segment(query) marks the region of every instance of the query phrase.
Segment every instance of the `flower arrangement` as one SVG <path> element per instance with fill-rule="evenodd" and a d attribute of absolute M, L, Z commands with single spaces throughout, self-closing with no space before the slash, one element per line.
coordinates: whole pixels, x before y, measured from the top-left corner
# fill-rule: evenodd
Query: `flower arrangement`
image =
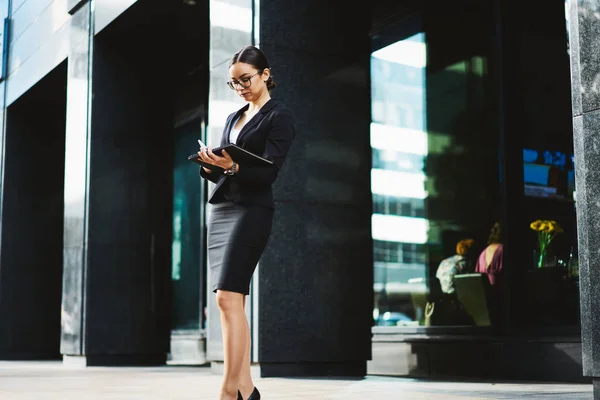
<path fill-rule="evenodd" d="M 537 233 L 537 238 L 539 246 L 539 252 L 540 250 L 539 258 L 537 263 L 537 267 L 541 268 L 547 255 L 548 247 L 557 234 L 563 232 L 563 230 L 557 222 L 553 220 L 543 220 L 539 219 L 534 221 L 530 224 L 530 228 Z"/>

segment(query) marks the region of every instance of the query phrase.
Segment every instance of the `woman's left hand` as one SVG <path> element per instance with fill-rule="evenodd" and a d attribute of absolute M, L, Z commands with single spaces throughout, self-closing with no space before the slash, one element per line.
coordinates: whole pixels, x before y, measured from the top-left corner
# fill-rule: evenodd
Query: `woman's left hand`
<path fill-rule="evenodd" d="M 233 164 L 233 160 L 225 150 L 222 150 L 222 156 L 216 155 L 218 154 L 213 153 L 211 148 L 207 147 L 198 152 L 199 158 L 203 161 L 209 164 L 217 166 L 226 170 L 232 168 Z"/>

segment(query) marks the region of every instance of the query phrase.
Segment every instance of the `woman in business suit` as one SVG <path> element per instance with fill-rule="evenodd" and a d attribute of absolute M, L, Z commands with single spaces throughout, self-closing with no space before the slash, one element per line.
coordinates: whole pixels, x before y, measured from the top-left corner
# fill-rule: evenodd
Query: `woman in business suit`
<path fill-rule="evenodd" d="M 202 149 L 198 154 L 202 161 L 222 168 L 223 173 L 202 167 L 199 174 L 217 184 L 208 201 L 213 205 L 208 228 L 208 256 L 213 287 L 221 314 L 224 351 L 224 375 L 219 400 L 260 400 L 260 394 L 253 383 L 250 372 L 250 331 L 244 310 L 251 278 L 270 236 L 274 210 L 272 187 L 284 162 L 295 135 L 295 122 L 293 114 L 283 103 L 270 97 L 270 92 L 275 86 L 267 59 L 261 50 L 253 46 L 246 46 L 234 54 L 229 65 L 231 80 L 227 82 L 228 86 L 249 103 L 227 117 L 220 145 L 231 143 L 274 162 L 269 166 L 239 165 L 224 150 L 219 157 L 210 148 Z"/>

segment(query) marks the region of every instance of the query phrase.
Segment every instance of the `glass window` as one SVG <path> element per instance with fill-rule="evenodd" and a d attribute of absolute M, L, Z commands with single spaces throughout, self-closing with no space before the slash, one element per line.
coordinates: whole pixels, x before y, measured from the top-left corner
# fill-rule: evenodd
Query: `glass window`
<path fill-rule="evenodd" d="M 538 21 L 532 24 L 526 21 L 535 17 L 539 11 L 533 4 L 523 8 L 520 23 L 513 26 L 518 46 L 513 60 L 518 84 L 519 95 L 515 97 L 514 108 L 524 117 L 520 119 L 521 134 L 518 141 L 522 157 L 522 181 L 520 187 L 514 189 L 522 198 L 518 210 L 509 210 L 509 215 L 522 232 L 515 232 L 519 237 L 514 246 L 520 246 L 521 262 L 514 262 L 519 267 L 514 272 L 514 297 L 513 324 L 526 327 L 579 326 L 579 287 L 577 253 L 577 229 L 576 225 L 572 118 L 571 99 L 571 80 L 568 49 L 568 40 L 565 5 L 555 1 L 545 12 L 544 22 Z"/>
<path fill-rule="evenodd" d="M 175 131 L 175 156 L 173 210 L 172 274 L 173 308 L 172 321 L 174 330 L 199 330 L 203 322 L 202 298 L 203 278 L 203 234 L 202 207 L 203 201 L 202 182 L 197 169 L 192 167 L 187 159 L 191 150 L 197 148 L 197 139 L 203 137 L 202 120 L 198 118 L 177 127 Z"/>
<path fill-rule="evenodd" d="M 455 6 L 451 12 L 458 14 L 450 17 L 440 8 L 435 15 L 423 15 L 424 29 L 398 36 L 371 54 L 372 123 L 371 127 L 372 169 L 371 176 L 373 201 L 372 232 L 374 243 L 374 259 L 375 325 L 384 326 L 488 326 L 494 323 L 500 302 L 496 297 L 502 279 L 495 280 L 491 270 L 477 273 L 476 266 L 481 254 L 485 268 L 491 267 L 501 275 L 502 246 L 496 242 L 488 247 L 492 229 L 500 218 L 502 198 L 500 191 L 498 143 L 494 98 L 489 71 L 489 57 L 492 41 L 484 26 L 490 22 L 491 10 Z"/>

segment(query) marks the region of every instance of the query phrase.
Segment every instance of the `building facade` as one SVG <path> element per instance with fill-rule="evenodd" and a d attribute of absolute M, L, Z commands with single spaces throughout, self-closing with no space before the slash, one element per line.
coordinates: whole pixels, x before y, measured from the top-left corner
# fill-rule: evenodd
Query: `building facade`
<path fill-rule="evenodd" d="M 0 4 L 5 23 L 3 33 L 0 243 L 0 359 L 58 359 L 86 365 L 220 364 L 222 356 L 218 310 L 209 288 L 204 230 L 211 211 L 206 201 L 210 188 L 186 157 L 197 150 L 197 138 L 211 144 L 218 142 L 226 116 L 244 104 L 226 85 L 230 55 L 251 43 L 265 50 L 278 86 L 272 94 L 295 110 L 299 132 L 275 189 L 277 209 L 272 237 L 257 269 L 247 307 L 253 335 L 252 357 L 264 376 L 336 375 L 347 376 L 381 375 L 515 379 L 581 382 L 593 376 L 586 335 L 593 324 L 582 304 L 589 304 L 593 228 L 584 216 L 595 177 L 586 172 L 593 161 L 574 148 L 573 127 L 581 126 L 577 105 L 579 71 L 589 71 L 590 57 L 579 63 L 581 22 L 589 13 L 585 2 L 545 1 L 474 0 L 413 2 L 373 1 L 354 7 L 335 2 L 266 0 L 185 0 L 168 4 L 157 0 L 11 0 Z M 491 227 L 500 227 L 503 257 L 490 280 L 486 269 L 494 254 L 485 254 Z M 537 220 L 554 220 L 560 227 L 546 253 L 541 254 L 537 233 L 530 225 Z M 445 269 L 463 239 L 472 243 L 459 269 Z M 475 268 L 482 254 L 483 270 Z"/>

